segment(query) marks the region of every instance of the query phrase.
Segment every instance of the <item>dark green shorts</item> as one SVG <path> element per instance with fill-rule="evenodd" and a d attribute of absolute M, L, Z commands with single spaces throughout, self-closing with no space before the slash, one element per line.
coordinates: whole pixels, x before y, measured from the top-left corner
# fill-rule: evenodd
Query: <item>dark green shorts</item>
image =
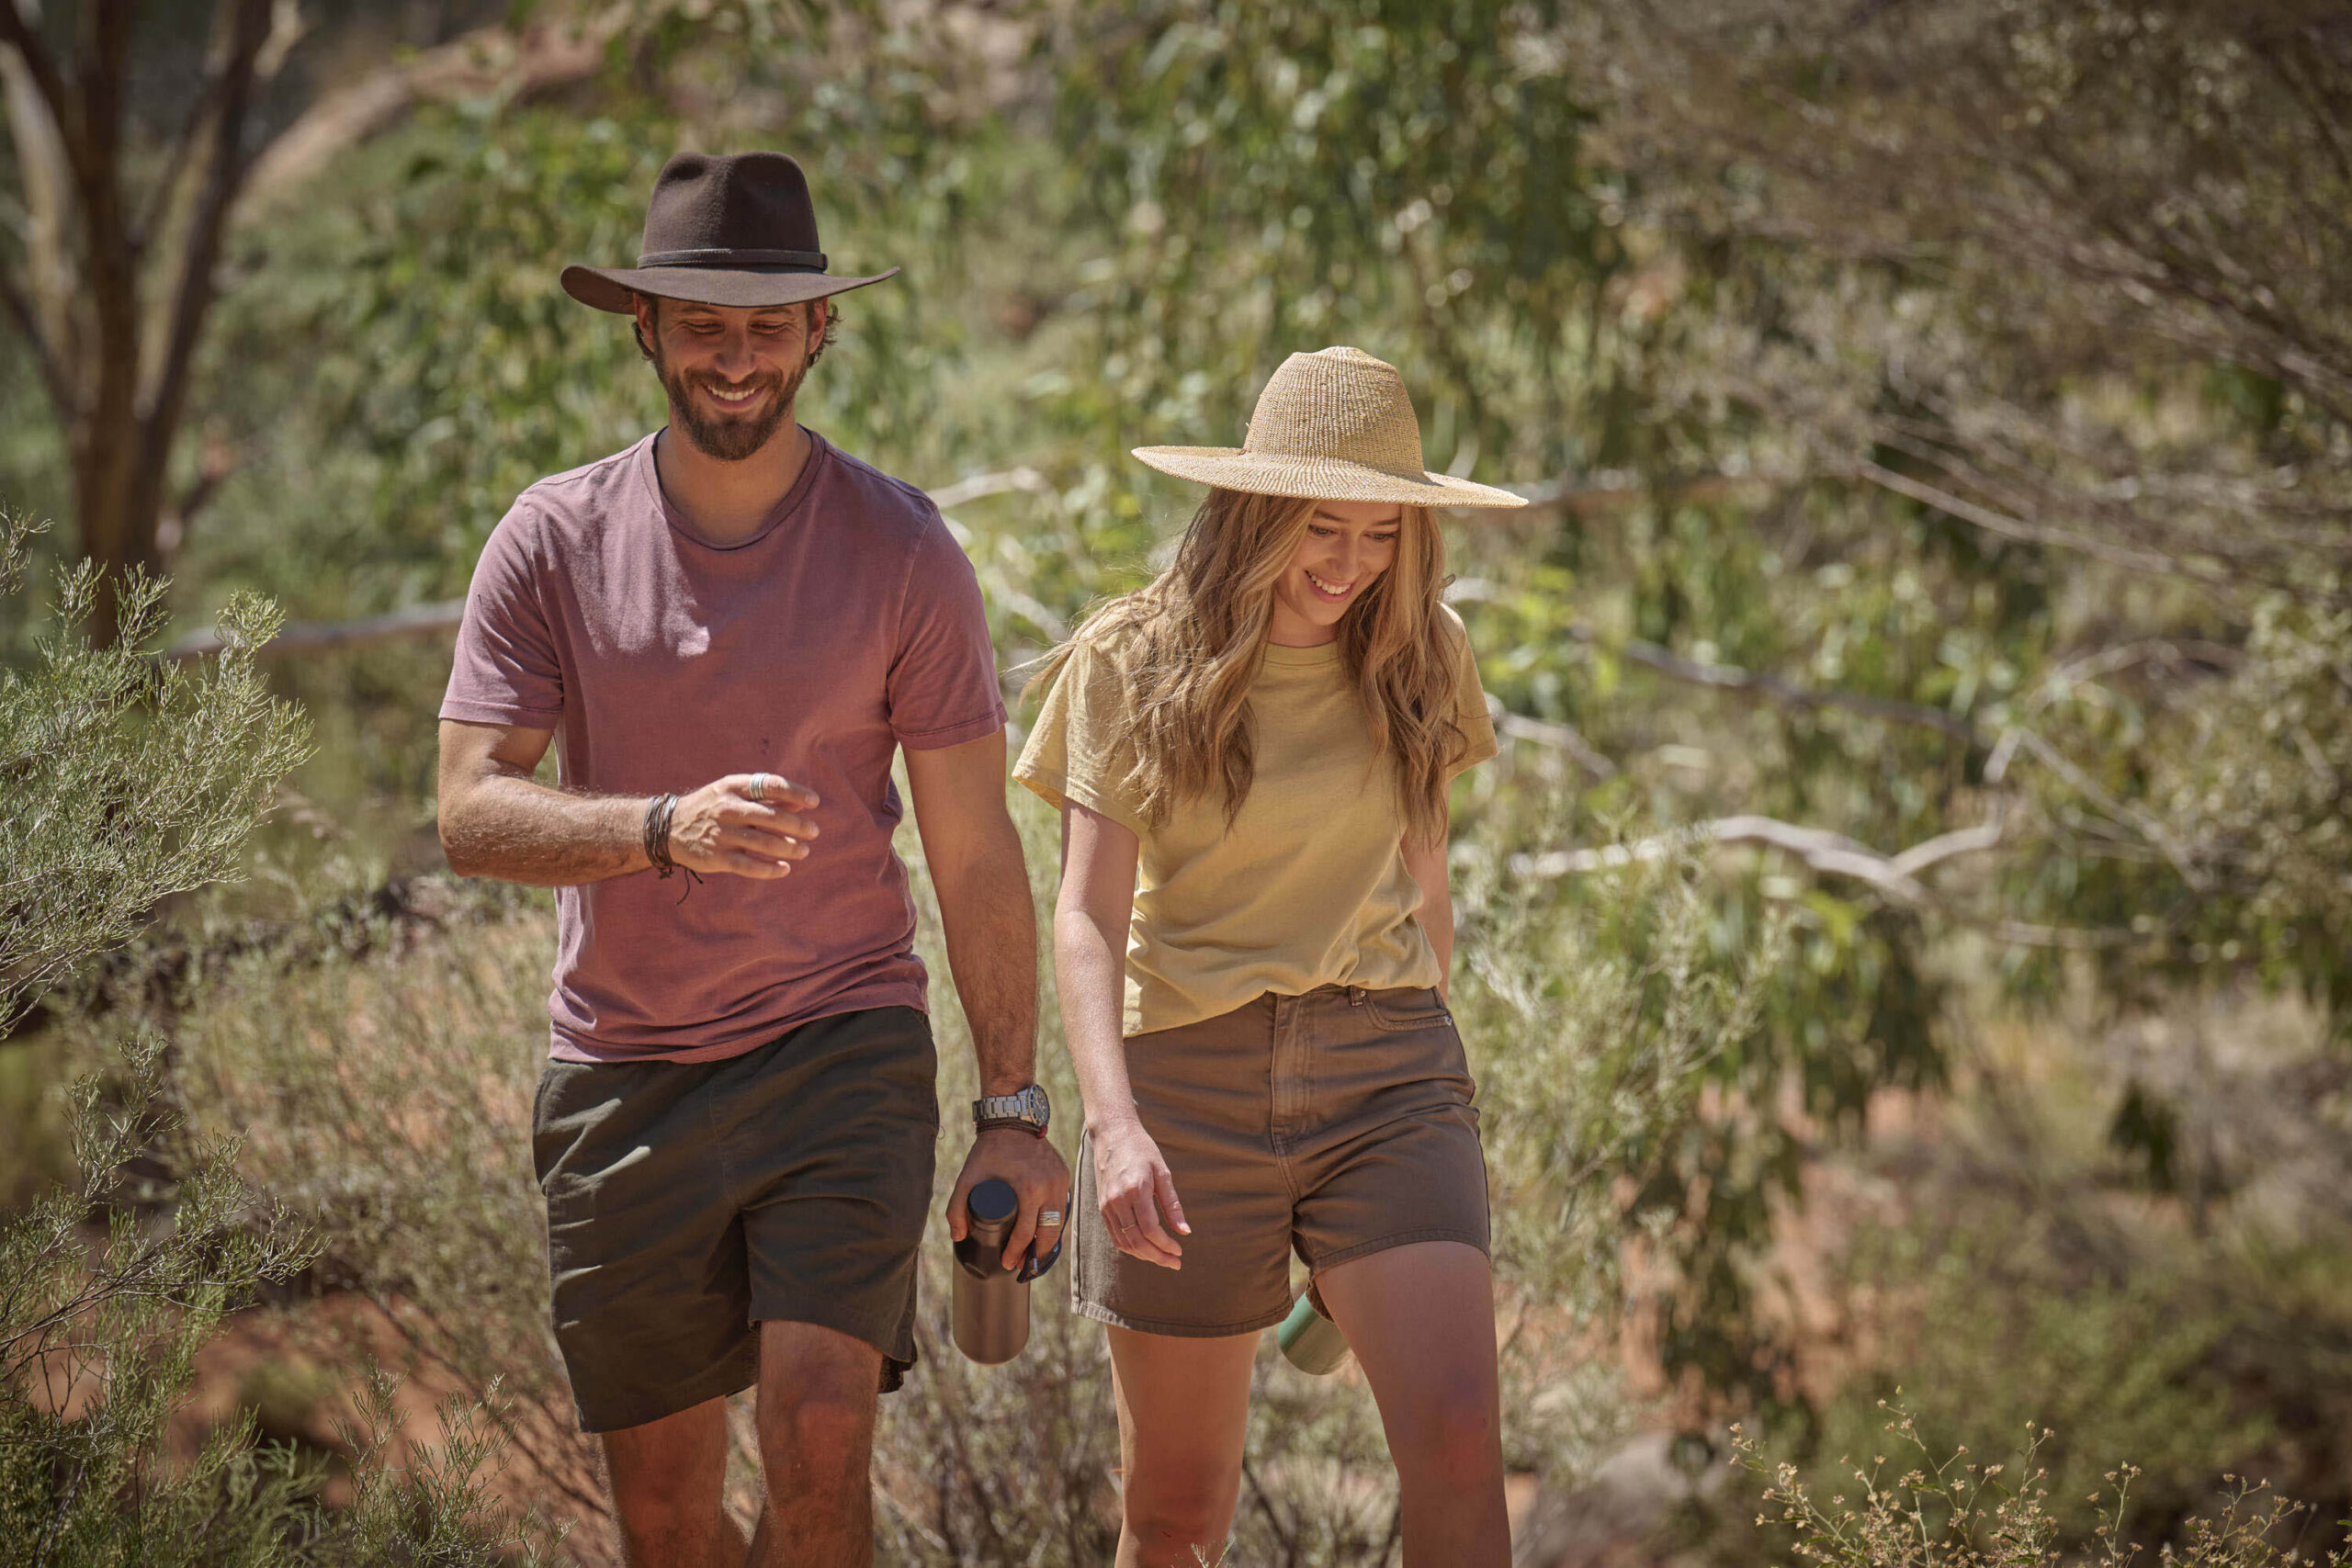
<path fill-rule="evenodd" d="M 923 1013 L 899 1006 L 818 1019 L 741 1056 L 706 1063 L 547 1064 L 534 1111 L 534 1158 L 548 1205 L 553 1319 L 583 1431 L 599 1432 L 642 1425 L 751 1385 L 758 1374 L 757 1323 L 773 1319 L 816 1324 L 859 1338 L 882 1352 L 886 1387 L 914 1360 L 915 1262 L 929 1211 L 938 1122 L 934 1045 Z"/>

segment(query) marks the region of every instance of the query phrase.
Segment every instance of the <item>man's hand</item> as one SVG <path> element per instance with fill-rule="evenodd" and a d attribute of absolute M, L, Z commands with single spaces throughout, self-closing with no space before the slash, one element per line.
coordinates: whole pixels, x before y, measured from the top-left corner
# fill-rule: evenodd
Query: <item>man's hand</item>
<path fill-rule="evenodd" d="M 770 773 L 727 775 L 679 799 L 670 824 L 669 851 L 674 863 L 707 874 L 719 874 L 772 879 L 788 875 L 792 862 L 807 857 L 818 824 L 800 813 L 814 809 L 820 803 L 813 792 Z"/>
<path fill-rule="evenodd" d="M 1034 1238 L 1039 1257 L 1051 1252 L 1065 1224 L 1071 1185 L 1068 1165 L 1050 1141 L 1012 1127 L 978 1132 L 946 1206 L 950 1239 L 961 1242 L 968 1231 L 967 1195 L 974 1186 L 991 1178 L 1007 1181 L 1017 1192 L 1021 1207 L 1001 1260 L 1003 1269 L 1017 1269 L 1025 1259 Z M 1050 1225 L 1037 1223 L 1042 1211 L 1051 1211 L 1061 1217 Z"/>

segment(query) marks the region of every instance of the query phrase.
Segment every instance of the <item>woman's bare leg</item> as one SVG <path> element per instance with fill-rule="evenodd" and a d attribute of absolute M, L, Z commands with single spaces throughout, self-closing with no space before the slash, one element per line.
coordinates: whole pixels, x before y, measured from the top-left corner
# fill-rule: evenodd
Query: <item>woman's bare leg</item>
<path fill-rule="evenodd" d="M 1317 1276 L 1321 1297 L 1345 1335 L 1374 1392 L 1401 1483 L 1405 1568 L 1507 1568 L 1511 1554 L 1503 1494 L 1493 1299 L 1488 1260 L 1476 1247 L 1455 1242 L 1426 1242 L 1394 1247 L 1336 1266 Z"/>
<path fill-rule="evenodd" d="M 1109 1327 L 1123 1463 L 1123 1522 L 1115 1568 L 1195 1568 L 1202 1559 L 1215 1564 L 1229 1534 L 1239 1486 L 1252 1362 L 1260 1335 L 1190 1339 Z"/>

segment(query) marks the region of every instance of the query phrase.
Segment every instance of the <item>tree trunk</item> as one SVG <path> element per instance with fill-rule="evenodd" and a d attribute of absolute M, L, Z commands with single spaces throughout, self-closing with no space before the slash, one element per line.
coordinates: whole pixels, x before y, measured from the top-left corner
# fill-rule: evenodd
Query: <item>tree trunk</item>
<path fill-rule="evenodd" d="M 180 145 L 165 149 L 164 184 L 141 204 L 131 196 L 125 108 L 134 0 L 85 0 L 74 59 L 62 62 L 37 28 L 38 0 L 0 0 L 0 80 L 27 211 L 21 265 L 0 252 L 0 312 L 27 340 L 68 444 L 80 555 L 104 572 L 88 635 L 104 645 L 121 639 L 123 590 L 133 571 L 156 572 L 169 462 L 184 415 L 194 356 L 216 292 L 213 272 L 254 167 L 246 135 L 255 90 L 271 76 L 302 28 L 297 8 L 269 0 L 216 0 L 215 49 L 204 104 Z M 352 88 L 317 103 L 271 148 L 260 190 L 281 192 L 418 101 L 492 89 L 532 92 L 592 75 L 632 8 L 613 5 L 580 20 L 565 15 L 526 29 L 488 27 L 374 73 Z"/>

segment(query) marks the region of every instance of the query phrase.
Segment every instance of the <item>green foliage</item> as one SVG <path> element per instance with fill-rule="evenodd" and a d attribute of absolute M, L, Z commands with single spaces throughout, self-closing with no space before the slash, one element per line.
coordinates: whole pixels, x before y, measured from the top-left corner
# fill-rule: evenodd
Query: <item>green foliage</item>
<path fill-rule="evenodd" d="M 307 725 L 292 707 L 271 697 L 254 665 L 254 649 L 275 632 L 277 612 L 257 595 L 234 596 L 220 617 L 223 653 L 210 664 L 157 668 L 138 649 L 160 630 L 165 583 L 136 576 L 122 592 L 121 645 L 94 649 L 78 634 L 96 604 L 96 571 L 86 564 L 61 575 L 57 615 L 34 670 L 0 672 L 0 845 L 10 869 L 0 893 L 0 1023 L 89 955 L 130 940 L 158 901 L 230 874 L 254 821 L 266 810 L 277 784 L 307 753 Z M 11 513 L 0 540 L 0 591 L 17 592 L 30 525 Z"/>
<path fill-rule="evenodd" d="M 799 417 L 849 449 L 896 468 L 937 458 L 938 402 L 956 372 L 957 324 L 937 303 L 954 298 L 965 261 L 954 226 L 971 205 L 987 200 L 979 158 L 940 134 L 942 77 L 910 71 L 911 35 L 816 6 L 752 5 L 688 19 L 671 7 L 647 27 L 644 82 L 612 81 L 594 114 L 485 103 L 423 114 L 413 127 L 366 152 L 349 199 L 299 216 L 256 261 L 272 282 L 224 305 L 222 358 L 251 378 L 220 411 L 221 435 L 258 459 L 224 488 L 220 528 L 198 537 L 206 573 L 266 586 L 311 615 L 354 615 L 460 594 L 487 534 L 527 484 L 625 447 L 663 418 L 662 393 L 624 317 L 589 310 L 558 287 L 566 264 L 628 265 L 638 250 L 647 193 L 665 158 L 683 148 L 782 145 L 808 168 L 834 271 L 909 268 L 899 278 L 837 299 L 842 329 L 803 391 Z M 675 75 L 774 107 L 776 119 L 755 131 L 684 122 L 649 86 Z M 705 38 L 730 17 L 729 30 L 764 41 L 748 53 L 701 51 L 671 61 L 682 28 Z M 338 497 L 334 507 L 283 508 L 288 492 Z"/>
<path fill-rule="evenodd" d="M 379 1381 L 348 1436 L 350 1497 L 330 1507 L 324 1473 L 288 1447 L 263 1445 L 250 1411 L 212 1427 L 189 1457 L 173 1455 L 171 1424 L 195 1382 L 197 1357 L 232 1313 L 252 1308 L 319 1264 L 320 1237 L 244 1174 L 245 1143 L 235 1132 L 197 1130 L 164 1041 L 144 1034 L 71 1086 L 65 1120 L 71 1173 L 0 1219 L 0 1532 L 34 1562 L 65 1568 L 255 1568 L 508 1562 L 522 1535 L 481 1489 L 499 1449 L 460 1405 L 445 1410 L 441 1444 L 419 1452 L 398 1438 L 388 1384 Z M 158 667 L 138 649 L 160 629 L 164 583 L 139 577 L 126 586 L 123 643 L 96 649 L 79 637 L 97 579 L 87 566 L 61 575 L 59 609 L 34 669 L 0 673 L 0 725 L 10 786 L 2 816 L 17 879 L 0 910 L 0 1013 L 7 1014 L 96 955 L 138 935 L 156 902 L 234 871 L 245 836 L 308 743 L 298 711 L 266 694 L 253 652 L 276 628 L 277 610 L 256 595 L 235 596 L 220 617 L 223 650 L 208 668 Z M 18 591 L 29 526 L 13 516 L 0 538 L 0 592 Z"/>
<path fill-rule="evenodd" d="M 1504 479 L 1532 479 L 1615 458 L 1594 435 L 1609 426 L 1598 306 L 1600 288 L 1626 260 L 1615 226 L 1623 214 L 1583 156 L 1589 115 L 1548 51 L 1560 7 L 1488 0 L 1325 5 L 1167 0 L 1115 18 L 1076 13 L 1057 53 L 1059 142 L 1084 170 L 1088 215 L 1122 244 L 1088 284 L 1087 308 L 1101 344 L 1105 418 L 1125 446 L 1139 439 L 1222 442 L 1238 434 L 1262 378 L 1292 350 L 1351 341 L 1400 365 L 1419 396 L 1430 460 L 1462 472 L 1481 458 Z"/>
<path fill-rule="evenodd" d="M 652 0 L 592 99 L 421 111 L 240 255 L 201 417 L 243 459 L 181 558 L 201 603 L 262 585 L 310 615 L 351 615 L 458 592 L 482 536 L 524 483 L 615 449 L 660 415 L 623 321 L 591 316 L 555 288 L 563 262 L 628 257 L 652 170 L 673 145 L 785 145 L 809 163 L 831 252 L 905 275 L 843 299 L 848 328 L 804 393 L 813 425 L 921 483 L 1023 468 L 1000 494 L 954 509 L 1007 664 L 1055 639 L 1091 599 L 1133 585 L 1194 497 L 1125 459 L 1141 440 L 1229 441 L 1282 355 L 1353 340 L 1403 367 L 1435 466 L 1537 488 L 1541 505 L 1449 531 L 1458 604 L 1504 706 L 1576 734 L 1519 727 L 1462 793 L 1463 1002 L 1498 1184 L 1498 1260 L 1528 1299 L 1510 1344 L 1513 1462 L 1563 1475 L 1625 1414 L 1577 1335 L 1614 1299 L 1626 1240 L 1664 1287 L 1666 1369 L 1732 1399 L 1792 1399 L 1793 1353 L 1756 1293 L 1781 1215 L 1890 1087 L 1938 1094 L 2011 998 L 2120 1032 L 2208 984 L 2302 988 L 2341 1041 L 2352 912 L 2342 807 L 2352 641 L 2342 617 L 2346 502 L 2342 36 L 2316 4 L 1965 0 L 1924 10 L 1818 0 L 1697 0 L 1672 7 L 1157 0 L 1142 7 L 921 10 Z M 1977 1443 L 1970 1403 L 2051 1416 L 2075 1455 L 2137 1454 L 2143 1525 L 2197 1503 L 2215 1453 L 2278 1430 L 2268 1459 L 2340 1452 L 2342 1183 L 2245 1169 L 2233 1147 L 2331 1147 L 2340 1062 L 2319 1057 L 2217 1096 L 2208 1077 L 2145 1062 L 2061 1108 L 2104 1164 L 1978 1170 L 1928 1193 L 1968 1224 L 1880 1233 L 1851 1267 L 1876 1290 L 1927 1292 L 1954 1331 L 1859 1373 L 1860 1400 L 1899 1382 L 1939 1434 Z M 536 1038 L 543 918 L 505 911 L 470 939 L 361 942 L 277 982 L 259 956 L 188 977 L 203 1114 L 267 1127 L 354 1281 L 439 1315 L 402 1321 L 476 1389 L 503 1369 L 525 1413 L 560 1403 L 537 1333 L 536 1233 L 514 1117 Z M 910 1560 L 943 1561 L 1029 1529 L 1073 1562 L 1100 1548 L 1105 1435 L 1099 1339 L 1041 1307 L 1036 1389 L 946 1362 L 885 1420 L 891 1461 L 938 1484 L 886 1526 Z M 338 754 L 302 779 L 337 818 L 427 861 L 435 648 L 313 660 L 277 678 L 313 704 Z M 1340 1495 L 1379 1450 L 1367 1409 L 1266 1371 L 1240 1557 L 1375 1552 L 1387 1522 Z M 1819 829 L 1885 855 L 1997 819 L 1999 842 L 1923 870 L 1917 901 L 1787 854 L 1738 848 L 1557 874 L 1554 852 L 1645 846 L 1739 813 Z M 2276 1253 L 2118 1247 L 2092 1282 L 2023 1248 L 2016 1213 L 1973 1201 L 1979 1185 L 2083 1222 L 2076 1189 L 2266 1232 Z M 408 1122 L 366 1117 L 376 1093 L 435 1107 L 482 1177 L 465 1192 Z M 356 1069 L 334 1043 L 374 1014 L 430 1046 Z M 305 921 L 326 894 L 288 852 L 274 912 Z M 996 1427 L 1051 1434 L 1046 1468 L 991 1446 Z M 2257 1026 L 2247 991 L 2215 1032 L 2228 1049 Z M 2182 1403 L 2150 1369 L 2245 1401 Z M 43 451 L 17 429 L 0 461 L 38 468 Z M 1820 1416 L 1839 1433 L 1870 1417 L 1832 1396 Z M 2222 1102 L 2310 1112 L 2231 1122 Z"/>
<path fill-rule="evenodd" d="M 2233 1341 L 2256 1325 L 2248 1306 L 2210 1278 L 2165 1270 L 2152 1256 L 2119 1278 L 2101 1278 L 2044 1250 L 2031 1213 L 1996 1211 L 1954 1225 L 1865 1235 L 1850 1267 L 1855 1288 L 1890 1304 L 1884 1367 L 1855 1379 L 1823 1413 L 1815 1448 L 1823 1454 L 1852 1453 L 1871 1441 L 1877 1406 L 1899 1398 L 1923 1443 L 1992 1454 L 2027 1420 L 2049 1422 L 2061 1437 L 2039 1439 L 2037 1462 L 2050 1473 L 2055 1496 L 2042 1507 L 2051 1527 L 2071 1540 L 2089 1539 L 2099 1522 L 2086 1498 L 2118 1457 L 2128 1457 L 2150 1479 L 2132 1496 L 2127 1517 L 2141 1534 L 2188 1515 L 2207 1495 L 2218 1473 L 2272 1452 L 2278 1435 L 2267 1414 L 2240 1396 Z"/>
<path fill-rule="evenodd" d="M 213 1427 L 185 1462 L 169 1457 L 168 1426 L 194 1380 L 197 1355 L 229 1314 L 287 1284 L 319 1260 L 318 1238 L 243 1178 L 239 1141 L 193 1133 L 179 1110 L 162 1045 L 150 1038 L 125 1051 L 118 1073 L 87 1075 L 74 1086 L 71 1123 L 79 1178 L 0 1224 L 0 1529 L 30 1562 L 63 1568 L 368 1568 L 390 1563 L 489 1564 L 509 1562 L 522 1536 L 481 1492 L 481 1477 L 495 1466 L 498 1447 L 456 1405 L 445 1410 L 440 1445 L 400 1453 L 389 1382 L 375 1382 L 363 1418 L 350 1426 L 352 1498 L 339 1508 L 325 1506 L 326 1475 L 288 1448 L 261 1445 L 249 1412 Z"/>
<path fill-rule="evenodd" d="M 177 1002 L 187 1102 L 202 1126 L 247 1128 L 243 1160 L 318 1236 L 325 1258 L 321 1281 L 373 1302 L 417 1369 L 455 1385 L 520 1464 L 552 1493 L 595 1510 L 594 1464 L 546 1337 L 545 1220 L 530 1160 L 530 1102 L 546 1048 L 545 961 L 553 941 L 543 900 L 510 907 L 494 897 L 472 900 L 443 891 L 425 897 L 435 916 L 366 917 L 330 931 L 308 921 L 280 931 L 207 974 Z M 355 1348 L 327 1344 L 322 1353 L 349 1359 Z"/>

